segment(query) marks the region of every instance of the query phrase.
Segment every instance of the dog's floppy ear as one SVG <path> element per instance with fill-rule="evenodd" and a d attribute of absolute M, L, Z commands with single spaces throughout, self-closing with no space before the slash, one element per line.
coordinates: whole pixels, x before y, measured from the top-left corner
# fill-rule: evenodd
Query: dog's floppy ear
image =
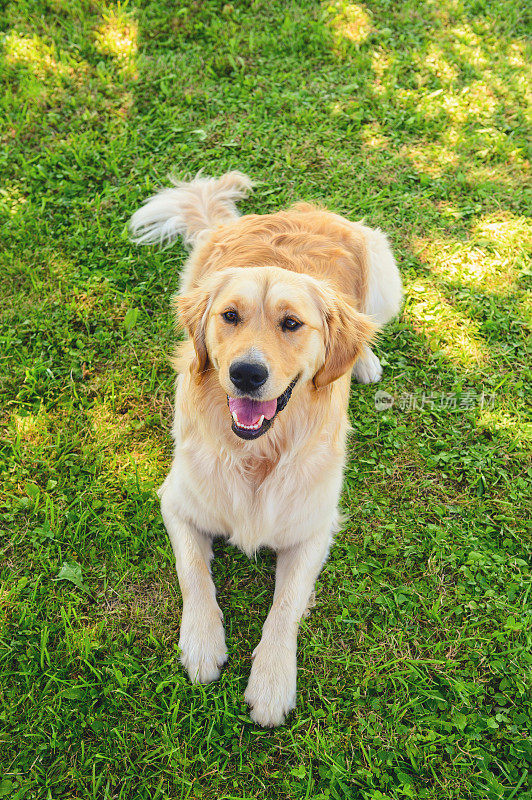
<path fill-rule="evenodd" d="M 194 366 L 200 372 L 205 371 L 208 361 L 208 355 L 205 337 L 206 330 L 207 314 L 210 303 L 210 293 L 202 286 L 190 290 L 187 294 L 174 296 L 174 303 L 178 316 L 178 320 L 188 333 L 193 342 L 196 354 L 196 360 Z"/>
<path fill-rule="evenodd" d="M 365 344 L 369 342 L 376 333 L 377 327 L 370 318 L 356 310 L 345 295 L 326 292 L 320 298 L 325 319 L 326 333 L 326 344 L 325 360 L 314 376 L 313 381 L 316 388 L 321 388 L 328 385 L 350 370 Z"/>

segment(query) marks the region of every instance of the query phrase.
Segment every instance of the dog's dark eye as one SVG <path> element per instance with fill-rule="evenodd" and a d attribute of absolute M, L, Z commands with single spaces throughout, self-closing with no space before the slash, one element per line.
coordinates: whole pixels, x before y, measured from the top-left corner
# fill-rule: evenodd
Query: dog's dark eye
<path fill-rule="evenodd" d="M 238 323 L 239 319 L 237 312 L 233 310 L 229 310 L 222 313 L 222 317 L 227 323 L 235 325 Z"/>
<path fill-rule="evenodd" d="M 293 317 L 287 317 L 282 323 L 282 329 L 285 331 L 294 331 L 301 327 L 303 323 Z"/>

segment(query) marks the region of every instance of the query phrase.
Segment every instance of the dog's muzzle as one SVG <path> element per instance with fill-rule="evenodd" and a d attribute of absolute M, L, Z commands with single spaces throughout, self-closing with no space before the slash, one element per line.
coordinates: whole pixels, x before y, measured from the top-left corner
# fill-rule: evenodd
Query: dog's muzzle
<path fill-rule="evenodd" d="M 241 438 L 247 440 L 255 439 L 267 432 L 278 413 L 286 407 L 299 377 L 298 375 L 291 383 L 283 393 L 276 399 L 269 401 L 261 401 L 246 397 L 233 398 L 228 396 L 228 404 L 233 420 L 232 429 L 235 434 Z"/>

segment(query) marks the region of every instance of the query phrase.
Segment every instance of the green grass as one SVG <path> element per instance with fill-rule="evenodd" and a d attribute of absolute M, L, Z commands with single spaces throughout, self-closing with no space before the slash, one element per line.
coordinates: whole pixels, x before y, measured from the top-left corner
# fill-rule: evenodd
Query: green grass
<path fill-rule="evenodd" d="M 0 285 L 1 489 L 0 798 L 146 798 L 360 800 L 524 800 L 532 796 L 530 449 L 530 341 L 527 325 L 530 240 L 526 93 L 528 85 L 525 4 L 517 0 L 375 0 L 359 6 L 310 2 L 146 2 L 106 4 L 100 0 L 12 0 L 1 7 L 1 224 Z M 404 276 L 407 298 L 402 316 L 380 339 L 378 351 L 386 365 L 382 388 L 398 399 L 387 413 L 374 410 L 375 387 L 352 386 L 352 434 L 343 501 L 346 521 L 318 583 L 317 604 L 300 633 L 298 705 L 283 728 L 264 732 L 251 724 L 242 696 L 273 589 L 273 556 L 261 553 L 255 562 L 219 543 L 214 571 L 226 622 L 230 661 L 218 684 L 192 688 L 178 662 L 179 589 L 154 490 L 169 468 L 172 376 L 167 358 L 174 335 L 170 304 L 185 251 L 137 249 L 128 242 L 124 223 L 170 170 L 183 177 L 202 168 L 208 175 L 241 168 L 259 184 L 244 210 L 264 213 L 306 198 L 389 231 Z"/>

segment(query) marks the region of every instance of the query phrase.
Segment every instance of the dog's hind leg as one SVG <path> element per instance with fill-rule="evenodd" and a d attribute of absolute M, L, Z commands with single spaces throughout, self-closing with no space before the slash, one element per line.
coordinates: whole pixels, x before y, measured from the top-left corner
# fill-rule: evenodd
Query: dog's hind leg
<path fill-rule="evenodd" d="M 402 298 L 402 283 L 398 268 L 386 235 L 378 229 L 373 229 L 356 223 L 358 230 L 362 229 L 366 239 L 369 260 L 368 291 L 364 311 L 380 328 L 397 315 L 400 309 Z M 382 377 L 382 368 L 378 356 L 366 345 L 353 368 L 353 375 L 358 382 L 366 384 L 380 381 Z"/>
<path fill-rule="evenodd" d="M 216 591 L 210 572 L 209 564 L 212 558 L 211 539 L 180 517 L 171 500 L 170 491 L 166 489 L 161 498 L 161 509 L 164 522 L 175 554 L 177 571 L 183 602 L 179 644 L 181 651 L 180 658 L 192 681 L 196 683 L 210 683 L 220 676 L 220 669 L 227 659 L 224 630 L 222 620 L 223 615 L 216 601 Z"/>
<path fill-rule="evenodd" d="M 379 382 L 382 378 L 383 370 L 379 359 L 373 351 L 369 347 L 365 345 L 361 354 L 353 367 L 352 374 L 359 383 L 366 384 Z"/>

